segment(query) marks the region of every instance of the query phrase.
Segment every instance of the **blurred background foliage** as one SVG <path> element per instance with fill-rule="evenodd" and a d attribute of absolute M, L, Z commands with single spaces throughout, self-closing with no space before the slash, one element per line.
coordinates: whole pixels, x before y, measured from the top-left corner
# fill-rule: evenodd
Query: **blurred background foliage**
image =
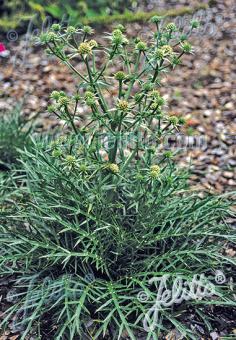
<path fill-rule="evenodd" d="M 24 31 L 26 30 L 28 22 L 33 18 L 35 23 L 35 17 L 42 21 L 48 16 L 52 17 L 56 21 L 64 21 L 71 25 L 86 24 L 109 24 L 117 21 L 120 22 L 145 21 L 154 15 L 162 15 L 173 16 L 186 14 L 190 14 L 198 9 L 207 7 L 205 3 L 199 2 L 198 6 L 193 8 L 183 6 L 177 9 L 175 8 L 163 12 L 151 11 L 146 13 L 143 9 L 148 8 L 148 4 L 151 0 L 65 0 L 33 0 L 29 1 L 23 0 L 0 0 L 0 31 L 5 32 L 11 29 L 16 29 Z"/>
<path fill-rule="evenodd" d="M 68 1 L 60 0 L 55 0 L 51 1 L 47 0 L 34 0 L 30 1 L 22 0 L 0 0 L 0 11 L 1 15 L 0 20 L 0 28 L 5 30 L 24 26 L 24 22 L 27 22 L 33 15 L 38 14 L 42 19 L 49 15 L 58 20 L 66 19 L 70 20 L 70 24 L 75 24 L 79 23 L 81 18 L 85 18 L 89 20 L 100 15 L 104 17 L 110 15 L 133 11 L 138 7 L 138 0 L 115 0 L 117 1 L 109 0 L 67 0 Z M 146 1 L 142 1 L 143 4 Z"/>

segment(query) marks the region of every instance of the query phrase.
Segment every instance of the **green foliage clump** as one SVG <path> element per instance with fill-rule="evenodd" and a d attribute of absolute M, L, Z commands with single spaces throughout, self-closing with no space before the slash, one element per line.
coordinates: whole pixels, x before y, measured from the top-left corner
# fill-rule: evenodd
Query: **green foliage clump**
<path fill-rule="evenodd" d="M 176 133 L 183 123 L 183 118 L 170 116 L 165 99 L 160 90 L 162 77 L 166 72 L 174 69 L 185 53 L 192 53 L 192 49 L 183 48 L 188 42 L 182 40 L 176 27 L 169 25 L 160 29 L 159 20 L 154 20 L 156 31 L 151 39 L 140 44 L 140 39 L 129 40 L 121 26 L 106 36 L 108 44 L 105 48 L 90 37 L 91 28 L 71 30 L 55 27 L 40 38 L 48 53 L 56 56 L 72 70 L 78 78 L 77 90 L 73 96 L 54 90 L 51 95 L 49 111 L 67 124 L 66 132 L 50 143 L 35 141 L 32 149 L 22 152 L 22 185 L 11 188 L 12 198 L 7 200 L 8 208 L 0 220 L 0 276 L 14 275 L 14 288 L 13 305 L 6 313 L 5 324 L 14 314 L 14 327 L 22 330 L 22 340 L 34 329 L 42 336 L 46 319 L 48 324 L 47 338 L 57 339 L 116 339 L 129 338 L 134 340 L 142 333 L 148 339 L 158 339 L 170 328 L 174 326 L 187 338 L 198 339 L 197 331 L 182 324 L 179 320 L 182 306 L 193 309 L 200 317 L 207 330 L 211 330 L 211 320 L 204 312 L 207 305 L 233 305 L 231 289 L 226 285 L 215 287 L 214 297 L 210 301 L 206 296 L 199 300 L 189 300 L 180 305 L 172 305 L 158 310 L 159 317 L 155 327 L 145 327 L 143 322 L 152 309 L 157 297 L 157 289 L 148 283 L 154 278 L 161 278 L 166 274 L 170 275 L 170 285 L 179 274 L 188 281 L 201 274 L 211 277 L 218 269 L 229 270 L 236 262 L 221 251 L 226 241 L 235 242 L 235 236 L 225 220 L 229 213 L 229 202 L 224 198 L 207 195 L 202 198 L 186 186 L 187 175 L 175 165 L 172 153 L 161 148 L 162 141 L 168 133 Z M 87 123 L 82 127 L 79 109 L 82 105 L 86 111 Z M 114 63 L 120 66 L 119 74 L 109 67 Z M 139 298 L 142 291 L 149 297 L 144 302 Z M 79 69 L 75 66 L 79 59 L 85 66 Z"/>
<path fill-rule="evenodd" d="M 25 147 L 29 147 L 30 143 L 30 134 L 32 130 L 32 123 L 29 124 L 21 114 L 19 108 L 16 108 L 10 112 L 3 113 L 0 117 L 0 170 L 2 167 L 2 170 L 11 168 L 15 166 L 17 162 L 17 158 L 19 157 L 19 149 L 24 149 Z"/>

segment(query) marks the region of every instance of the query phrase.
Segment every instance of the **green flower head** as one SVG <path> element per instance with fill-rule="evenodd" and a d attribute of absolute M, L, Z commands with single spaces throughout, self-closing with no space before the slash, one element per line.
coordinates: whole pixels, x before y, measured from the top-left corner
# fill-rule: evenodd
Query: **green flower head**
<path fill-rule="evenodd" d="M 84 56 L 92 54 L 92 49 L 91 45 L 87 42 L 82 42 L 79 46 L 78 50 L 79 54 Z"/>
<path fill-rule="evenodd" d="M 117 72 L 116 72 L 114 76 L 116 80 L 121 81 L 123 81 L 126 77 L 125 73 L 123 71 L 119 71 Z"/>
<path fill-rule="evenodd" d="M 158 165 L 153 165 L 150 167 L 150 171 L 149 174 L 152 180 L 153 179 L 157 179 L 159 177 L 161 169 L 160 168 Z"/>
<path fill-rule="evenodd" d="M 65 96 L 60 96 L 59 100 L 58 101 L 59 105 L 64 106 L 65 106 L 69 105 L 70 101 L 70 98 L 69 98 Z"/>
<path fill-rule="evenodd" d="M 192 20 L 190 23 L 192 29 L 195 29 L 199 27 L 200 26 L 200 22 L 197 20 Z"/>
<path fill-rule="evenodd" d="M 75 167 L 77 163 L 76 159 L 75 157 L 71 155 L 67 155 L 65 159 L 66 164 L 71 167 Z"/>
<path fill-rule="evenodd" d="M 60 31 L 61 29 L 61 25 L 59 24 L 53 24 L 51 27 L 52 30 L 56 32 Z"/>
<path fill-rule="evenodd" d="M 60 96 L 61 96 L 59 91 L 52 91 L 51 95 L 50 96 L 51 98 L 57 101 L 59 100 Z"/>
<path fill-rule="evenodd" d="M 66 33 L 71 34 L 77 33 L 75 32 L 77 31 L 75 27 L 71 26 L 68 26 L 66 30 Z"/>
<path fill-rule="evenodd" d="M 176 25 L 172 22 L 168 24 L 167 23 L 166 30 L 168 31 L 175 32 L 177 29 Z"/>
<path fill-rule="evenodd" d="M 93 48 L 97 48 L 98 46 L 98 44 L 96 40 L 93 39 L 88 42 L 92 49 Z"/>
<path fill-rule="evenodd" d="M 45 39 L 46 37 L 46 42 L 53 42 L 57 40 L 58 38 L 57 34 L 54 32 L 51 31 L 47 33 Z"/>
<path fill-rule="evenodd" d="M 141 41 L 139 41 L 136 45 L 136 49 L 140 51 L 146 51 L 147 49 L 147 44 L 145 42 Z"/>
<path fill-rule="evenodd" d="M 170 116 L 169 119 L 169 121 L 172 125 L 177 126 L 179 122 L 179 121 L 178 117 L 174 116 Z"/>
<path fill-rule="evenodd" d="M 118 100 L 117 105 L 116 105 L 119 110 L 123 111 L 127 111 L 129 108 L 129 103 L 125 100 Z"/>
<path fill-rule="evenodd" d="M 94 32 L 94 30 L 92 29 L 93 28 L 87 25 L 85 25 L 82 29 L 82 30 L 85 34 L 92 35 Z"/>
<path fill-rule="evenodd" d="M 187 53 L 191 53 L 192 49 L 192 45 L 188 42 L 184 42 L 181 47 L 182 47 L 183 52 Z"/>
<path fill-rule="evenodd" d="M 154 16 L 149 20 L 153 23 L 157 23 L 156 24 L 160 23 L 163 18 L 160 16 Z"/>
<path fill-rule="evenodd" d="M 111 163 L 109 164 L 108 164 L 106 168 L 111 172 L 114 174 L 118 174 L 119 172 L 119 166 L 115 163 Z"/>
<path fill-rule="evenodd" d="M 58 149 L 54 149 L 52 152 L 52 156 L 55 158 L 60 158 L 62 155 L 62 150 Z"/>

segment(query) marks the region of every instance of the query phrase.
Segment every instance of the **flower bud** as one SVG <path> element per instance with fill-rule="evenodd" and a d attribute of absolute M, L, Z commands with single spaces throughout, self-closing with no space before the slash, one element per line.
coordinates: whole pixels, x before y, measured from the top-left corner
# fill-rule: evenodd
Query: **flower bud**
<path fill-rule="evenodd" d="M 65 96 L 60 96 L 60 98 L 58 100 L 58 104 L 62 106 L 67 106 L 70 102 L 70 98 L 69 98 Z"/>
<path fill-rule="evenodd" d="M 157 165 L 153 165 L 150 167 L 150 171 L 153 171 L 160 172 L 160 167 Z"/>
<path fill-rule="evenodd" d="M 118 24 L 116 27 L 116 29 L 120 30 L 123 34 L 126 30 L 126 29 L 122 24 Z"/>
<path fill-rule="evenodd" d="M 118 174 L 119 172 L 119 166 L 115 163 L 110 163 L 106 168 L 111 172 L 114 174 Z"/>
<path fill-rule="evenodd" d="M 127 101 L 125 100 L 118 100 L 117 105 L 116 105 L 119 110 L 123 111 L 127 111 L 129 109 L 129 105 Z"/>
<path fill-rule="evenodd" d="M 182 50 L 186 53 L 191 53 L 192 49 L 192 45 L 188 42 L 184 42 L 181 47 L 182 47 Z"/>
<path fill-rule="evenodd" d="M 96 98 L 94 94 L 95 93 L 93 93 L 90 91 L 86 91 L 84 96 L 86 104 L 91 107 L 92 106 L 96 104 Z"/>
<path fill-rule="evenodd" d="M 87 25 L 85 25 L 82 29 L 83 32 L 89 35 L 93 34 L 94 30 L 92 29 L 93 28 Z"/>
<path fill-rule="evenodd" d="M 58 108 L 54 105 L 50 105 L 47 107 L 47 111 L 50 113 L 54 113 L 57 109 Z"/>
<path fill-rule="evenodd" d="M 147 49 L 147 44 L 145 42 L 141 41 L 136 44 L 136 49 L 140 51 L 146 51 Z"/>
<path fill-rule="evenodd" d="M 93 48 L 97 48 L 98 46 L 98 44 L 96 40 L 93 39 L 88 42 L 92 49 Z"/>
<path fill-rule="evenodd" d="M 79 46 L 78 51 L 80 55 L 90 55 L 92 52 L 92 48 L 88 42 L 82 42 Z"/>
<path fill-rule="evenodd" d="M 200 25 L 199 21 L 197 20 L 193 20 L 189 23 L 191 24 L 191 28 L 194 29 L 198 28 Z"/>
<path fill-rule="evenodd" d="M 177 30 L 177 28 L 175 24 L 175 23 L 172 22 L 168 24 L 167 23 L 166 30 L 169 31 L 173 32 Z"/>
<path fill-rule="evenodd" d="M 124 80 L 126 76 L 124 72 L 123 71 L 120 71 L 116 72 L 114 76 L 116 80 L 121 81 L 123 81 Z"/>
<path fill-rule="evenodd" d="M 56 32 L 60 31 L 61 29 L 61 25 L 59 24 L 53 24 L 51 27 L 52 30 Z"/>
<path fill-rule="evenodd" d="M 79 170 L 83 173 L 87 172 L 87 168 L 88 169 L 86 164 L 82 164 L 79 166 Z"/>
<path fill-rule="evenodd" d="M 169 119 L 169 121 L 172 125 L 177 126 L 179 122 L 179 121 L 178 117 L 174 116 L 170 116 Z"/>
<path fill-rule="evenodd" d="M 68 26 L 66 30 L 66 33 L 71 34 L 77 33 L 76 32 L 76 28 L 72 26 Z"/>
<path fill-rule="evenodd" d="M 71 167 L 75 167 L 77 162 L 75 157 L 71 155 L 67 155 L 65 159 L 66 164 Z"/>
<path fill-rule="evenodd" d="M 161 16 L 154 16 L 149 20 L 153 23 L 157 23 L 156 24 L 161 22 L 162 18 Z"/>
<path fill-rule="evenodd" d="M 159 166 L 157 165 L 152 165 L 150 168 L 150 177 L 153 179 L 157 179 L 159 177 L 160 173 L 160 171 L 161 171 Z"/>
<path fill-rule="evenodd" d="M 52 91 L 51 95 L 50 96 L 51 98 L 57 101 L 60 97 L 60 92 L 58 91 Z"/>
<path fill-rule="evenodd" d="M 62 155 L 62 150 L 58 149 L 54 149 L 52 152 L 52 156 L 55 158 L 60 158 Z"/>
<path fill-rule="evenodd" d="M 157 179 L 159 177 L 159 173 L 155 171 L 151 171 L 150 173 L 150 177 L 153 179 Z"/>
<path fill-rule="evenodd" d="M 163 154 L 165 158 L 169 159 L 173 157 L 173 152 L 168 150 L 169 151 L 164 152 L 164 154 Z"/>
<path fill-rule="evenodd" d="M 163 52 L 164 56 L 169 56 L 173 54 L 173 50 L 171 46 L 169 45 L 165 45 L 161 47 L 161 49 Z"/>
<path fill-rule="evenodd" d="M 46 42 L 53 42 L 57 40 L 58 38 L 57 34 L 54 32 L 51 31 L 47 33 L 46 36 Z"/>

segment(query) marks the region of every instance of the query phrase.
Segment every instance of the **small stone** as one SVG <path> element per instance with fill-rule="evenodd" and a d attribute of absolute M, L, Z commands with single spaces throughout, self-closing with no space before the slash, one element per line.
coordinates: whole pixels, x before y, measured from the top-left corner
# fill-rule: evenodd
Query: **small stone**
<path fill-rule="evenodd" d="M 225 104 L 225 108 L 229 110 L 233 110 L 234 108 L 234 104 L 231 102 L 229 102 Z"/>
<path fill-rule="evenodd" d="M 228 171 L 224 171 L 223 174 L 224 177 L 227 178 L 233 178 L 234 176 L 233 172 Z"/>

